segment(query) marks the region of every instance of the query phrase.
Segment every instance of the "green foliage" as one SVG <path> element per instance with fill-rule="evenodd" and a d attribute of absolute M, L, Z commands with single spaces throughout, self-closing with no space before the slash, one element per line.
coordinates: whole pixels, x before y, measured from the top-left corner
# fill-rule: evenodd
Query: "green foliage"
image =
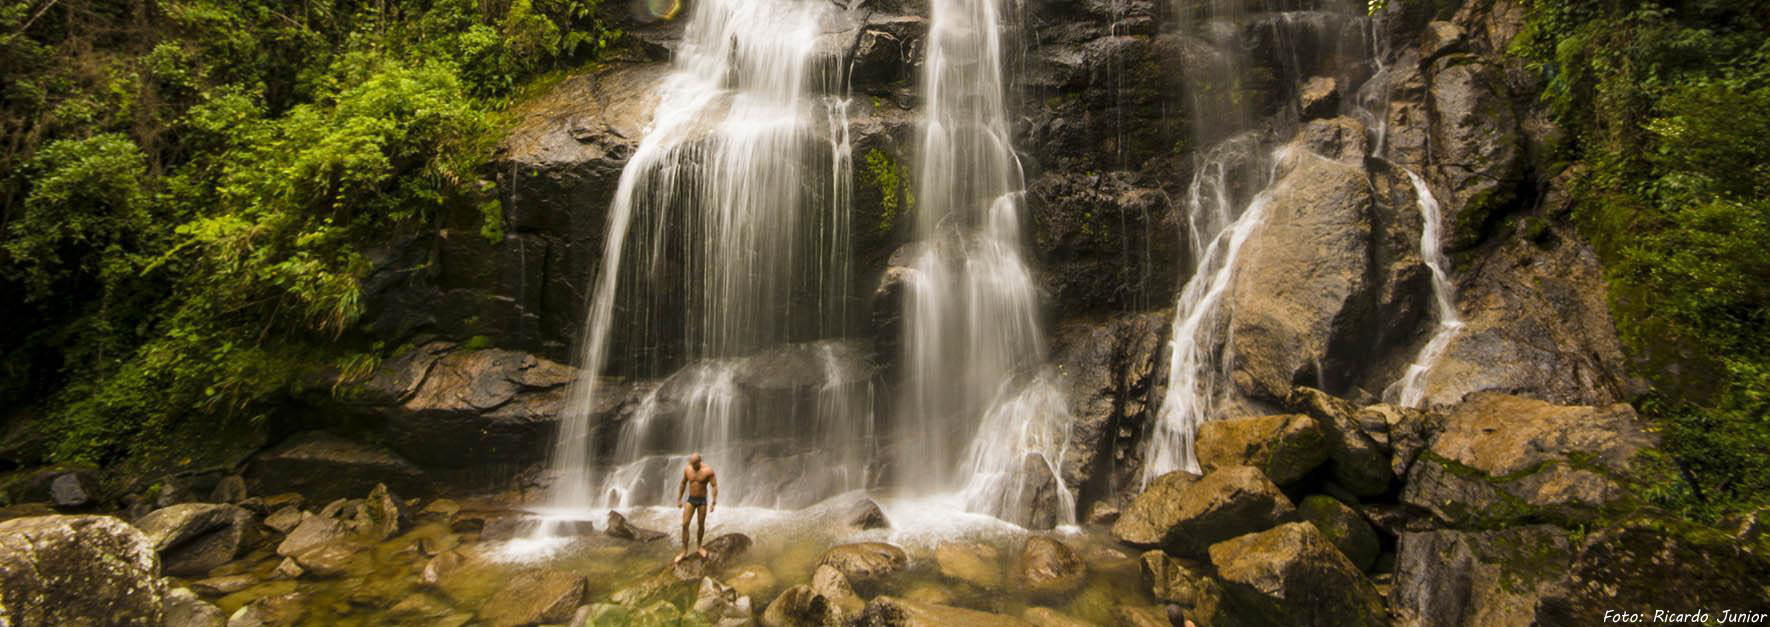
<path fill-rule="evenodd" d="M 1570 157 L 1583 164 L 1578 182 L 1577 218 L 1607 265 L 1618 329 L 1655 389 L 1641 407 L 1658 422 L 1666 448 L 1688 479 L 1689 490 L 1670 487 L 1656 491 L 1656 499 L 1711 515 L 1770 501 L 1770 335 L 1770 248 L 1770 142 L 1770 25 L 1770 12 L 1747 3 L 1708 0 L 1662 3 L 1636 1 L 1532 0 L 1525 32 L 1513 46 L 1548 77 L 1547 103 L 1574 137 Z"/>
<path fill-rule="evenodd" d="M 104 462 L 179 448 L 173 435 L 251 423 L 312 370 L 330 366 L 349 379 L 367 375 L 384 352 L 347 335 L 364 310 L 359 280 L 369 268 L 366 253 L 394 232 L 431 226 L 450 208 L 483 214 L 487 238 L 502 239 L 502 210 L 476 172 L 489 157 L 511 97 L 550 72 L 588 62 L 621 34 L 608 26 L 599 0 L 543 0 L 289 3 L 276 0 L 163 0 L 149 4 L 82 0 L 0 0 L 0 184 L 0 311 L 16 323 L 0 331 L 0 403 L 39 407 L 41 435 L 56 459 Z"/>
<path fill-rule="evenodd" d="M 874 185 L 880 191 L 882 211 L 877 230 L 882 233 L 890 231 L 894 227 L 897 216 L 913 210 L 915 203 L 914 193 L 905 186 L 907 177 L 899 163 L 887 154 L 877 149 L 872 149 L 866 155 L 864 159 L 867 170 Z"/>

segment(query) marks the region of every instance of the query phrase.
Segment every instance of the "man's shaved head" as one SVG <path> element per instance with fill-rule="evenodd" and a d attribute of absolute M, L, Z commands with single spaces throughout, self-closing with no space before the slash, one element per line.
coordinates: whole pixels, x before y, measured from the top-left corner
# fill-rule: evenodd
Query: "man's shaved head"
<path fill-rule="evenodd" d="M 688 458 L 690 463 L 698 466 L 702 461 L 701 455 L 697 452 L 693 452 Z"/>

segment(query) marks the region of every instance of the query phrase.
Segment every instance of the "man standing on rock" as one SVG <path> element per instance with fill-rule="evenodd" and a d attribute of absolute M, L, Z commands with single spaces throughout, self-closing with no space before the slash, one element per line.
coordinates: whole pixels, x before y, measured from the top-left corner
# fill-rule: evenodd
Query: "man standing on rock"
<path fill-rule="evenodd" d="M 703 546 L 706 515 L 716 508 L 718 492 L 717 476 L 710 466 L 703 464 L 701 455 L 697 452 L 691 454 L 679 485 L 678 498 L 678 506 L 683 508 L 683 515 L 681 528 L 683 547 L 682 553 L 676 557 L 674 561 L 679 562 L 689 554 L 689 530 L 691 516 L 697 515 L 699 525 L 695 543 L 698 553 L 703 559 L 707 557 L 707 553 Z M 685 489 L 688 495 L 686 506 L 682 500 L 682 496 Z M 709 486 L 711 487 L 711 503 L 708 499 Z"/>

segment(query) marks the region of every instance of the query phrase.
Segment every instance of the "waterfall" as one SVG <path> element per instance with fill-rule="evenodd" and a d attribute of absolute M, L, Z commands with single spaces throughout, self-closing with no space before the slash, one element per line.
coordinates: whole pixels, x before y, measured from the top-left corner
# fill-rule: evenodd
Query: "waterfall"
<path fill-rule="evenodd" d="M 549 507 L 566 510 L 668 503 L 673 499 L 673 467 L 690 451 L 705 450 L 710 463 L 723 463 L 773 447 L 767 439 L 794 429 L 797 418 L 746 394 L 743 376 L 763 351 L 827 350 L 790 343 L 840 334 L 847 316 L 852 155 L 848 132 L 846 81 L 840 59 L 816 52 L 821 23 L 840 8 L 813 0 L 705 0 L 695 4 L 642 141 L 622 172 L 608 212 L 604 246 L 584 327 L 579 377 L 569 391 L 550 465 Z M 649 375 L 682 367 L 647 395 L 613 435 L 592 420 L 611 375 Z M 834 366 L 825 384 L 842 394 L 871 395 L 870 385 L 856 385 Z M 806 451 L 854 452 L 852 431 L 829 430 L 840 442 Z M 759 505 L 772 505 L 779 496 L 757 489 L 737 493 Z M 818 458 L 814 463 L 841 468 L 859 481 L 866 473 L 846 470 L 857 460 Z M 871 425 L 869 417 L 844 416 L 860 425 Z M 595 442 L 612 437 L 612 448 Z"/>
<path fill-rule="evenodd" d="M 1046 354 L 1038 312 L 1038 292 L 1022 254 L 1024 175 L 1011 143 L 1003 40 L 1016 7 L 1003 0 L 935 0 L 932 4 L 923 84 L 926 105 L 917 182 L 916 237 L 906 292 L 905 361 L 906 379 L 899 417 L 898 479 L 907 490 L 924 494 L 959 489 L 969 509 L 1024 523 L 1043 505 L 1022 506 L 1009 496 L 1021 486 L 1055 484 L 1059 510 L 1069 497 L 1058 472 L 1069 419 L 1066 401 L 1047 377 L 1018 378 L 1044 365 Z M 1072 503 L 1059 522 L 1073 522 Z M 954 450 L 953 442 L 970 442 L 964 451 Z"/>
<path fill-rule="evenodd" d="M 1463 326 L 1455 305 L 1455 286 L 1447 274 L 1449 262 L 1443 252 L 1440 235 L 1442 218 L 1439 204 L 1422 177 L 1411 170 L 1405 170 L 1415 192 L 1422 216 L 1422 230 L 1420 242 L 1420 254 L 1430 272 L 1432 289 L 1438 321 L 1437 329 L 1402 377 L 1386 388 L 1383 395 L 1385 401 L 1416 409 L 1424 404 L 1428 375 Z"/>

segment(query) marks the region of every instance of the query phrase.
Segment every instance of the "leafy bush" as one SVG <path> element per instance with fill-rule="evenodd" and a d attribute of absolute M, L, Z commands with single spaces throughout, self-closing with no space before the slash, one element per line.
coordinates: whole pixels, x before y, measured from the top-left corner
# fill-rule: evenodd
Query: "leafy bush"
<path fill-rule="evenodd" d="M 1770 142 L 1770 12 L 1758 4 L 1709 0 L 1657 3 L 1634 0 L 1531 0 L 1526 33 L 1513 44 L 1549 78 L 1546 100 L 1575 138 L 1572 157 L 1584 164 L 1577 201 L 1581 225 L 1606 263 L 1619 330 L 1655 389 L 1641 405 L 1664 433 L 1664 445 L 1690 478 L 1689 500 L 1674 503 L 1708 515 L 1770 502 L 1770 335 L 1770 248 Z"/>

